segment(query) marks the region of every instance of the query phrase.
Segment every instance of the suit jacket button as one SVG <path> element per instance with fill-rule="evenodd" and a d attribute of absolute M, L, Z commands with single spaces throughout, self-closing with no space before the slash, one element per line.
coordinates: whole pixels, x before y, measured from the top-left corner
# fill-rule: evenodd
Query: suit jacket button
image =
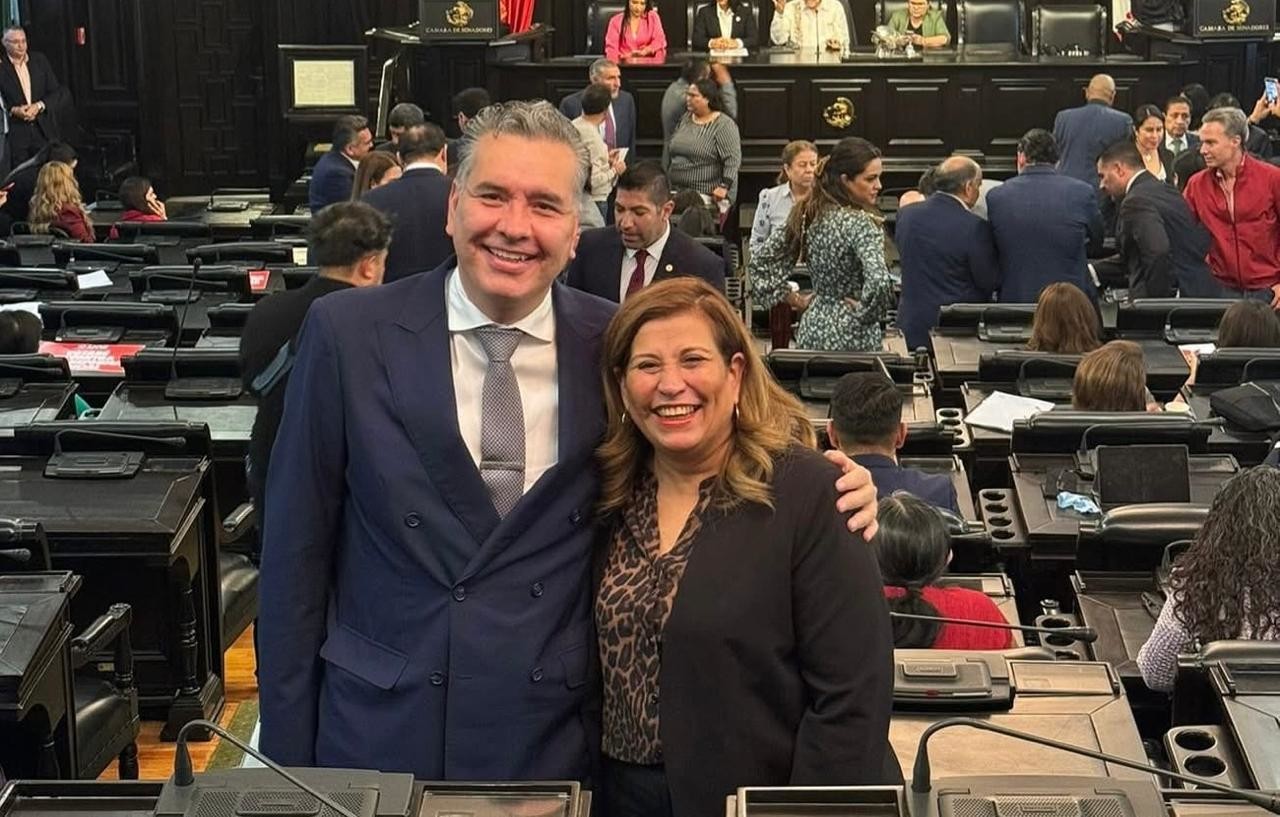
<path fill-rule="evenodd" d="M 418 528 L 421 523 L 421 517 L 416 513 L 409 513 L 404 518 L 404 522 L 406 526 L 412 529 Z"/>
<path fill-rule="evenodd" d="M 582 517 L 579 510 L 574 509 L 569 516 L 569 522 L 574 525 L 578 525 L 580 522 Z"/>
<path fill-rule="evenodd" d="M 542 596 L 544 592 L 544 587 L 543 583 L 539 581 L 532 584 L 530 588 L 530 595 L 535 598 L 538 598 Z"/>
<path fill-rule="evenodd" d="M 540 667 L 536 667 L 531 673 L 530 677 L 533 682 L 537 683 L 542 681 L 544 677 L 544 670 Z"/>
<path fill-rule="evenodd" d="M 432 685 L 439 686 L 443 685 L 445 679 L 443 673 L 437 671 L 431 673 L 429 677 L 430 682 Z"/>
<path fill-rule="evenodd" d="M 464 586 L 459 585 L 453 589 L 453 593 L 452 594 L 455 601 L 461 602 L 465 599 L 467 594 Z"/>
<path fill-rule="evenodd" d="M 659 697 L 658 693 L 654 692 L 649 694 L 648 699 L 649 703 L 656 705 L 659 701 Z"/>

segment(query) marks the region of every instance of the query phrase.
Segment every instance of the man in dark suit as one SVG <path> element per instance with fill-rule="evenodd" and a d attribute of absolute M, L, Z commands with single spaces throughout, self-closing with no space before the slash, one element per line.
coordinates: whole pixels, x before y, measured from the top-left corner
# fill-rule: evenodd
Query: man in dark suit
<path fill-rule="evenodd" d="M 981 168 L 971 158 L 955 156 L 943 161 L 934 176 L 934 193 L 925 201 L 900 210 L 895 229 L 895 242 L 901 258 L 902 286 L 898 322 L 910 349 L 929 346 L 929 330 L 936 326 L 940 307 L 947 304 L 988 302 L 997 287 L 999 267 L 988 223 L 970 211 L 978 200 L 982 177 Z"/>
<path fill-rule="evenodd" d="M 546 102 L 510 102 L 485 108 L 469 128 L 449 205 L 448 228 L 458 256 L 434 270 L 387 285 L 334 293 L 314 302 L 303 324 L 267 482 L 260 626 L 261 748 L 283 765 L 381 769 L 437 780 L 586 779 L 601 736 L 592 611 L 591 555 L 599 534 L 593 514 L 600 487 L 593 457 L 607 423 L 599 379 L 602 336 L 614 308 L 607 302 L 556 283 L 577 239 L 579 197 L 586 183 L 586 153 L 573 125 Z M 874 520 L 874 492 L 866 470 L 846 460 L 837 484 L 853 530 Z"/>
<path fill-rule="evenodd" d="M 1059 112 L 1055 118 L 1053 134 L 1060 158 L 1056 166 L 1060 174 L 1083 182 L 1096 189 L 1096 160 L 1104 148 L 1124 138 L 1133 138 L 1133 125 L 1130 115 L 1112 108 L 1116 90 L 1114 79 L 1105 73 L 1093 76 L 1085 90 L 1086 104 Z"/>
<path fill-rule="evenodd" d="M 1130 298 L 1167 298 L 1179 293 L 1184 297 L 1219 297 L 1220 291 L 1205 260 L 1211 243 L 1210 235 L 1193 217 L 1185 200 L 1173 186 L 1164 183 L 1146 171 L 1142 158 L 1134 142 L 1126 139 L 1105 149 L 1097 162 L 1103 189 L 1117 202 L 1116 256 L 1094 263 L 1094 269 L 1099 279 L 1128 289 Z"/>
<path fill-rule="evenodd" d="M 1100 247 L 1102 228 L 1094 187 L 1054 170 L 1058 155 L 1054 137 L 1043 129 L 1032 129 L 1018 142 L 1016 159 L 1019 175 L 987 193 L 987 210 L 1000 264 L 999 301 L 1007 303 L 1034 303 L 1043 288 L 1053 282 L 1064 281 L 1075 284 L 1092 297 L 1097 293 L 1088 278 L 1086 247 L 1092 244 Z M 1093 173 L 1096 180 L 1096 155 Z"/>
<path fill-rule="evenodd" d="M 470 87 L 458 92 L 452 99 L 452 108 L 459 135 L 464 131 L 468 122 L 478 114 L 480 110 L 493 103 L 487 89 L 480 87 Z M 450 139 L 447 145 L 447 161 L 451 170 L 457 167 L 460 162 L 458 154 L 458 145 L 461 139 Z"/>
<path fill-rule="evenodd" d="M 831 398 L 828 437 L 832 445 L 869 470 L 881 499 L 901 489 L 936 507 L 960 514 L 955 486 L 947 475 L 928 473 L 899 466 L 896 451 L 903 446 L 907 436 L 907 426 L 901 420 L 904 397 L 896 384 L 881 372 L 860 372 L 843 375 L 837 382 Z"/>
<path fill-rule="evenodd" d="M 343 116 L 335 123 L 330 150 L 320 157 L 313 168 L 308 190 L 309 207 L 313 215 L 327 205 L 351 199 L 355 172 L 360 160 L 372 150 L 373 140 L 368 121 L 364 116 Z"/>
<path fill-rule="evenodd" d="M 634 151 L 636 136 L 636 107 L 633 95 L 621 89 L 621 70 L 615 62 L 600 57 L 592 63 L 589 70 L 590 83 L 601 83 L 609 87 L 613 98 L 605 119 L 601 126 L 601 134 L 608 149 L 627 148 L 632 152 L 625 159 L 635 161 Z M 583 114 L 581 100 L 584 89 L 563 97 L 559 105 L 560 111 L 571 120 Z"/>
<path fill-rule="evenodd" d="M 15 166 L 34 155 L 47 143 L 58 139 L 61 133 L 56 119 L 62 105 L 68 101 L 69 94 L 59 82 L 47 58 L 41 53 L 28 51 L 27 35 L 21 27 L 13 26 L 4 31 L 3 40 L 6 58 L 0 66 L 0 96 L 9 114 L 8 145 L 11 165 Z"/>
<path fill-rule="evenodd" d="M 1164 145 L 1174 156 L 1175 160 L 1185 152 L 1198 152 L 1200 141 L 1198 136 L 1189 130 L 1191 117 L 1191 101 L 1182 95 L 1172 97 L 1166 102 L 1164 119 L 1165 133 Z"/>
<path fill-rule="evenodd" d="M 240 340 L 241 368 L 246 389 L 257 397 L 258 405 L 250 438 L 247 474 L 249 487 L 260 517 L 265 511 L 264 490 L 270 455 L 283 412 L 290 367 L 295 354 L 293 344 L 311 304 L 320 297 L 353 287 L 374 286 L 381 283 L 392 233 L 389 220 L 372 207 L 358 202 L 341 202 L 323 209 L 308 224 L 308 245 L 311 261 L 319 266 L 319 272 L 305 286 L 272 295 L 257 304 L 247 318 Z"/>
<path fill-rule="evenodd" d="M 413 273 L 434 269 L 453 254 L 453 244 L 446 231 L 447 209 L 451 181 L 447 174 L 446 143 L 444 132 L 432 122 L 406 129 L 399 138 L 399 154 L 405 169 L 401 178 L 367 192 L 362 199 L 390 217 L 395 226 L 386 265 L 386 281 L 390 283 Z"/>
<path fill-rule="evenodd" d="M 699 276 L 721 291 L 725 289 L 726 276 L 724 259 L 672 226 L 669 220 L 673 207 L 665 174 L 656 162 L 648 161 L 634 164 L 619 177 L 616 188 L 615 222 L 614 226 L 583 231 L 575 256 L 565 275 L 567 285 L 620 304 L 628 295 L 653 282 L 683 275 Z"/>
<path fill-rule="evenodd" d="M 749 4 L 738 0 L 716 0 L 702 5 L 695 13 L 691 41 L 693 51 L 698 52 L 743 49 L 754 50 L 759 42 L 756 20 Z"/>
<path fill-rule="evenodd" d="M 401 135 L 409 128 L 421 125 L 426 122 L 424 113 L 418 105 L 408 102 L 403 102 L 393 106 L 387 117 L 388 139 L 375 145 L 373 149 L 378 151 L 397 152 Z"/>

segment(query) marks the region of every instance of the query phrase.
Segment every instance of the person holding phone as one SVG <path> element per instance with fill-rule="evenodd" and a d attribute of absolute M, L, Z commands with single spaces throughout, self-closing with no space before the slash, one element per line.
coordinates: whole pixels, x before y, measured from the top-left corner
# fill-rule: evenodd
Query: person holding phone
<path fill-rule="evenodd" d="M 1253 110 L 1249 116 L 1249 123 L 1260 127 L 1266 119 L 1273 116 L 1280 116 L 1280 79 L 1273 77 L 1265 77 L 1263 93 L 1256 102 Z"/>
<path fill-rule="evenodd" d="M 167 213 L 164 203 L 159 200 L 149 179 L 139 176 L 130 176 L 121 183 L 118 196 L 124 209 L 119 222 L 161 222 L 167 220 Z M 116 240 L 119 236 L 117 227 L 113 225 L 108 235 L 108 240 Z"/>

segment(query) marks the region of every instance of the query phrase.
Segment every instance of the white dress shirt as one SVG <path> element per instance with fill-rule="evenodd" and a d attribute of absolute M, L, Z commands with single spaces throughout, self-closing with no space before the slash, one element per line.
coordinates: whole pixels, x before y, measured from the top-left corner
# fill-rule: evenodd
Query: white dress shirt
<path fill-rule="evenodd" d="M 828 40 L 837 40 L 843 47 L 849 44 L 848 24 L 845 17 L 844 8 L 838 0 L 823 0 L 815 11 L 808 9 L 803 0 L 788 0 L 781 14 L 775 14 L 770 25 L 771 40 L 777 45 L 790 44 L 804 50 L 824 50 Z"/>
<path fill-rule="evenodd" d="M 510 360 L 519 386 L 525 430 L 525 457 L 524 488 L 526 492 L 558 461 L 558 371 L 556 355 L 555 316 L 550 290 L 530 315 L 509 326 L 525 333 Z M 495 324 L 468 298 L 456 267 L 449 275 L 446 287 L 446 307 L 451 346 L 451 364 L 459 432 L 477 468 L 481 460 L 483 382 L 489 360 L 474 329 Z"/>
<path fill-rule="evenodd" d="M 720 37 L 728 39 L 733 39 L 735 47 L 742 47 L 742 40 L 733 37 L 733 25 L 736 15 L 731 5 L 729 8 L 721 8 L 717 3 L 716 10 L 720 28 Z"/>
<path fill-rule="evenodd" d="M 430 169 L 442 173 L 446 172 L 438 164 L 426 159 L 421 159 L 410 163 L 404 166 L 403 171 L 407 173 L 412 170 L 423 169 Z"/>
<path fill-rule="evenodd" d="M 656 274 L 659 262 L 670 234 L 671 227 L 669 221 L 661 237 L 644 249 L 648 254 L 644 272 L 644 286 L 648 286 L 653 280 Z M 636 268 L 636 256 L 637 250 L 626 247 L 621 267 L 618 303 L 624 302 L 631 277 Z"/>

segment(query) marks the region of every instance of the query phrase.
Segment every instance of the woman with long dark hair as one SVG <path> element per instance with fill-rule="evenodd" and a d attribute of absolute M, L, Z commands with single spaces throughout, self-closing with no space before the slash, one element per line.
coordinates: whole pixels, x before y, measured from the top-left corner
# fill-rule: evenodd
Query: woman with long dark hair
<path fill-rule="evenodd" d="M 1005 619 L 995 604 L 984 593 L 966 588 L 943 588 L 936 585 L 950 561 L 950 540 L 942 516 L 936 508 L 910 494 L 900 491 L 880 501 L 878 515 L 879 529 L 872 542 L 880 568 L 890 612 L 1004 623 Z M 895 648 L 976 649 L 997 650 L 1013 646 L 1010 632 L 1002 629 L 949 624 L 913 619 L 893 618 L 892 623 Z"/>
<path fill-rule="evenodd" d="M 664 61 L 667 51 L 667 42 L 655 0 L 629 0 L 624 11 L 614 15 L 608 22 L 605 37 L 605 57 L 615 62 L 637 58 L 650 58 L 656 62 Z"/>
<path fill-rule="evenodd" d="M 1156 105 L 1145 104 L 1138 107 L 1133 115 L 1134 140 L 1144 164 L 1145 170 L 1156 178 L 1170 184 L 1175 184 L 1174 156 L 1165 146 L 1164 114 Z"/>
<path fill-rule="evenodd" d="M 1097 311 L 1090 300 L 1079 287 L 1067 282 L 1055 282 L 1044 288 L 1039 295 L 1032 328 L 1032 336 L 1027 345 L 1028 350 L 1059 354 L 1085 354 L 1098 348 L 1101 344 L 1099 337 L 1100 329 Z"/>
<path fill-rule="evenodd" d="M 793 207 L 783 230 L 775 232 L 749 261 L 748 270 L 754 299 L 765 309 L 785 299 L 796 309 L 805 309 L 796 336 L 796 347 L 823 350 L 878 351 L 883 343 L 882 323 L 893 305 L 892 281 L 886 265 L 883 220 L 877 209 L 882 169 L 880 150 L 863 138 L 848 137 L 837 143 L 829 156 L 820 161 L 812 193 Z M 814 288 L 811 301 L 791 292 L 786 282 L 797 263 L 807 263 Z"/>
<path fill-rule="evenodd" d="M 1196 643 L 1233 639 L 1274 640 L 1280 637 L 1280 469 L 1264 465 L 1247 470 L 1230 479 L 1215 497 L 1204 524 L 1189 548 L 1178 558 L 1171 573 L 1169 594 L 1151 635 L 1139 651 L 1137 662 L 1147 686 L 1155 690 L 1172 690 L 1176 674 L 1178 654 L 1194 648 Z"/>

